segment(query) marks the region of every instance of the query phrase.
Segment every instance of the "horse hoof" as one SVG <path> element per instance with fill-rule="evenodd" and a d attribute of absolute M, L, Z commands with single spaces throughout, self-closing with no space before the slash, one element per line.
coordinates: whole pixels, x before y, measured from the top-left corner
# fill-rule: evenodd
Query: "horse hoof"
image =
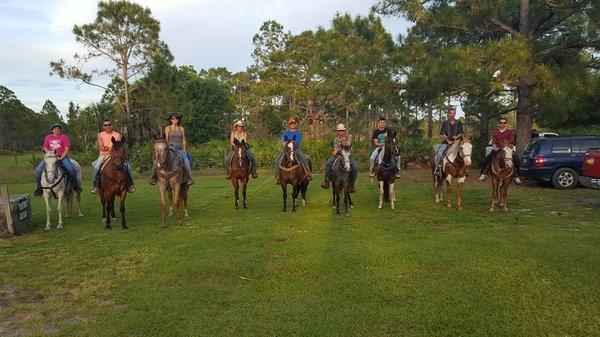
<path fill-rule="evenodd" d="M 350 213 L 346 212 L 345 214 L 346 216 L 350 216 Z"/>
<path fill-rule="evenodd" d="M 296 209 L 292 209 L 292 212 L 296 212 Z"/>
<path fill-rule="evenodd" d="M 84 217 L 84 214 L 80 212 L 78 216 L 80 218 Z"/>
<path fill-rule="evenodd" d="M 282 212 L 286 212 L 286 209 L 282 209 Z"/>
<path fill-rule="evenodd" d="M 452 205 L 451 204 L 447 204 L 446 208 L 447 207 L 448 208 L 452 208 Z"/>
<path fill-rule="evenodd" d="M 124 230 L 128 229 L 130 228 L 126 225 L 123 225 L 122 228 Z"/>
<path fill-rule="evenodd" d="M 186 210 L 184 214 L 184 217 L 189 217 L 189 214 L 187 210 Z"/>
<path fill-rule="evenodd" d="M 110 226 L 105 226 L 105 229 L 110 230 L 113 228 Z"/>
<path fill-rule="evenodd" d="M 302 206 L 306 206 L 306 201 L 304 200 L 302 200 Z"/>
<path fill-rule="evenodd" d="M 494 212 L 494 208 L 490 208 L 489 211 L 490 212 Z"/>
<path fill-rule="evenodd" d="M 158 226 L 162 229 L 165 229 L 166 228 L 166 224 L 160 224 L 160 226 Z"/>
<path fill-rule="evenodd" d="M 397 209 L 395 207 L 391 207 L 392 211 L 393 210 Z"/>
<path fill-rule="evenodd" d="M 65 216 L 66 218 L 70 218 L 71 216 L 68 212 Z"/>
<path fill-rule="evenodd" d="M 106 218 L 102 218 L 102 223 L 106 224 L 105 223 L 107 222 L 107 219 Z"/>
<path fill-rule="evenodd" d="M 46 225 L 45 229 L 46 231 L 50 231 L 51 230 L 51 226 L 50 225 Z"/>
<path fill-rule="evenodd" d="M 503 208 L 502 211 L 504 212 L 508 212 L 508 208 Z"/>
<path fill-rule="evenodd" d="M 378 209 L 382 209 L 382 206 L 378 206 Z"/>
<path fill-rule="evenodd" d="M 55 227 L 58 229 L 62 229 L 63 228 L 63 224 L 59 224 Z"/>
<path fill-rule="evenodd" d="M 463 208 L 462 207 L 458 207 L 457 210 L 458 211 L 463 211 Z"/>

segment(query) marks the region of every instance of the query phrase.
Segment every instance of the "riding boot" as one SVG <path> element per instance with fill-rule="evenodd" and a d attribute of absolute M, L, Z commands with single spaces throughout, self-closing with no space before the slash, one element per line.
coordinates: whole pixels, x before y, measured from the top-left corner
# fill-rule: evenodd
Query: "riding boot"
<path fill-rule="evenodd" d="M 127 187 L 128 193 L 133 193 L 136 191 L 132 177 L 128 174 L 127 173 L 125 183 Z"/>
<path fill-rule="evenodd" d="M 252 169 L 251 172 L 252 178 L 258 178 L 258 176 L 257 169 L 255 165 L 252 165 Z"/>
<path fill-rule="evenodd" d="M 36 187 L 35 192 L 34 190 L 34 195 L 37 196 L 42 196 L 43 194 L 43 190 L 41 186 L 41 185 L 38 184 Z"/>
<path fill-rule="evenodd" d="M 328 179 L 324 179 L 324 180 L 321 185 L 322 188 L 325 189 L 329 189 L 330 185 L 330 181 Z"/>
<path fill-rule="evenodd" d="M 194 184 L 195 183 L 192 177 L 191 173 L 188 173 L 187 180 L 187 182 L 186 182 L 188 186 L 190 186 Z"/>
<path fill-rule="evenodd" d="M 231 171 L 228 167 L 226 171 L 226 175 L 225 179 L 229 179 L 227 180 L 231 179 Z"/>
<path fill-rule="evenodd" d="M 93 194 L 98 194 L 98 189 L 99 181 L 97 177 L 93 182 L 93 184 L 92 188 L 90 192 Z"/>
<path fill-rule="evenodd" d="M 157 183 L 157 175 L 155 171 L 154 172 L 149 181 L 149 184 L 152 185 L 156 185 Z"/>

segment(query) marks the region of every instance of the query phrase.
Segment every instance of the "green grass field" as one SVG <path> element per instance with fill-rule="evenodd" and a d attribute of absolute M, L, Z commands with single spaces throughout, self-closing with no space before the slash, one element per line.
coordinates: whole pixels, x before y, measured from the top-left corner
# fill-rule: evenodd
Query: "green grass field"
<path fill-rule="evenodd" d="M 465 185 L 463 213 L 434 204 L 429 172 L 414 170 L 404 172 L 397 187 L 397 210 L 377 210 L 378 190 L 364 174 L 360 176 L 350 216 L 336 216 L 330 206 L 331 194 L 319 188 L 320 176 L 310 185 L 307 207 L 300 207 L 297 213 L 281 213 L 281 191 L 270 176 L 251 181 L 249 189 L 249 210 L 233 211 L 232 190 L 223 178 L 198 176 L 191 191 L 190 214 L 182 228 L 175 228 L 172 218 L 167 229 L 159 229 L 158 190 L 138 178 L 138 192 L 130 196 L 127 203 L 130 230 L 103 230 L 98 197 L 90 195 L 87 175 L 83 198 L 85 218 L 68 219 L 63 230 L 42 231 L 45 218 L 40 197 L 33 200 L 35 228 L 25 236 L 0 239 L 0 335 L 105 336 L 546 336 L 599 336 L 600 324 L 600 192 L 581 188 L 567 192 L 534 185 L 510 187 L 509 213 L 488 213 L 489 184 L 478 183 L 474 173 Z M 32 193 L 33 183 L 10 184 L 11 193 Z"/>

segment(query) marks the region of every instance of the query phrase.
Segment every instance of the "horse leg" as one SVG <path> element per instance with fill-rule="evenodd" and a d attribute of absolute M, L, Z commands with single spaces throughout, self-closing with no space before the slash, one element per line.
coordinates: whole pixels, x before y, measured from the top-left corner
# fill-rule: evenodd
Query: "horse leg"
<path fill-rule="evenodd" d="M 107 200 L 104 194 L 101 191 L 100 195 L 102 208 L 102 221 L 105 225 L 106 224 L 108 216 L 107 211 Z"/>
<path fill-rule="evenodd" d="M 282 181 L 280 185 L 282 189 L 283 203 L 283 207 L 282 212 L 286 212 L 287 206 L 286 207 L 287 193 L 287 183 L 283 182 Z"/>
<path fill-rule="evenodd" d="M 340 192 L 338 188 L 336 186 L 334 189 L 334 198 L 335 204 L 336 214 L 339 214 L 340 195 Z"/>
<path fill-rule="evenodd" d="M 235 203 L 234 205 L 236 210 L 240 209 L 239 208 L 239 182 L 237 178 L 233 176 L 232 181 L 232 182 L 234 190 L 234 195 Z"/>
<path fill-rule="evenodd" d="M 297 184 L 293 185 L 292 198 L 293 199 L 292 206 L 292 211 L 295 212 L 296 210 L 296 200 L 299 194 L 299 186 L 300 185 Z"/>
<path fill-rule="evenodd" d="M 349 194 L 348 192 L 348 200 L 350 208 L 353 208 L 354 206 L 351 196 L 350 192 Z"/>
<path fill-rule="evenodd" d="M 390 201 L 391 205 L 391 209 L 394 210 L 395 210 L 395 202 L 396 200 L 394 187 L 394 183 L 390 183 L 389 186 Z"/>
<path fill-rule="evenodd" d="M 57 193 L 58 199 L 57 203 L 58 219 L 58 223 L 56 228 L 63 228 L 63 219 L 62 217 L 63 207 L 64 191 L 58 191 Z"/>
<path fill-rule="evenodd" d="M 494 212 L 495 210 L 495 205 L 497 197 L 498 191 L 497 193 L 498 186 L 498 182 L 496 177 L 492 177 L 491 181 L 492 189 L 492 193 L 491 204 L 489 210 L 489 212 Z"/>
<path fill-rule="evenodd" d="M 184 192 L 180 192 L 180 195 L 184 211 L 184 213 L 183 217 L 189 217 L 189 216 L 187 208 L 187 202 L 189 190 L 189 188 L 187 185 L 182 187 L 183 191 Z"/>
<path fill-rule="evenodd" d="M 304 184 L 302 184 L 301 188 L 302 202 L 302 206 L 306 206 L 306 198 L 307 186 Z"/>
<path fill-rule="evenodd" d="M 81 202 L 81 197 L 80 193 L 76 193 L 75 195 L 77 203 L 78 209 L 78 217 L 83 217 L 84 215 L 82 211 Z"/>
<path fill-rule="evenodd" d="M 462 190 L 464 182 L 466 179 L 466 177 L 459 177 L 457 181 L 457 209 L 458 211 L 462 211 L 463 210 L 462 203 Z"/>
<path fill-rule="evenodd" d="M 380 195 L 378 209 L 382 209 L 383 202 L 384 196 L 384 181 L 379 181 L 380 193 Z"/>
<path fill-rule="evenodd" d="M 350 194 L 346 188 L 344 191 L 344 201 L 345 211 L 345 215 L 349 215 L 349 210 L 348 212 L 349 204 L 349 196 Z"/>
<path fill-rule="evenodd" d="M 176 220 L 176 225 L 177 227 L 181 227 L 182 223 L 181 222 L 181 206 L 179 202 L 179 196 L 181 192 L 181 184 L 177 182 L 176 181 L 175 186 L 172 190 L 172 205 L 174 212 Z"/>
<path fill-rule="evenodd" d="M 243 204 L 243 208 L 246 209 L 248 208 L 246 199 L 247 191 L 248 177 L 245 177 L 243 181 L 242 190 Z"/>
<path fill-rule="evenodd" d="M 442 201 L 441 190 L 441 180 L 438 176 L 434 175 L 433 179 L 434 181 L 435 197 L 435 201 L 436 203 L 440 203 Z"/>
<path fill-rule="evenodd" d="M 163 185 L 162 183 L 159 183 L 160 205 L 160 228 L 166 228 L 166 212 L 168 196 L 167 189 L 168 187 Z"/>
<path fill-rule="evenodd" d="M 127 193 L 127 190 L 124 189 L 121 193 L 119 198 L 120 206 L 121 219 L 122 229 L 127 229 L 128 227 L 126 222 L 125 209 L 126 211 L 125 205 L 125 201 Z"/>
<path fill-rule="evenodd" d="M 503 184 L 502 186 L 501 197 L 501 205 L 503 213 L 508 211 L 507 204 L 507 194 L 510 183 L 510 178 L 506 178 L 506 180 Z"/>
<path fill-rule="evenodd" d="M 452 208 L 451 194 L 452 190 L 452 184 L 451 186 L 452 176 L 450 175 L 449 174 L 446 178 L 447 196 L 447 208 Z"/>
<path fill-rule="evenodd" d="M 50 191 L 46 190 L 45 189 L 43 194 L 46 207 L 46 223 L 45 230 L 50 230 L 51 228 L 51 222 L 50 218 L 51 214 L 50 195 Z"/>
<path fill-rule="evenodd" d="M 110 196 L 106 198 L 106 203 L 105 207 L 106 211 L 106 217 L 105 228 L 108 229 L 112 229 L 111 224 L 111 220 L 112 220 L 110 212 L 111 210 L 111 198 L 113 203 L 114 201 L 114 196 Z"/>

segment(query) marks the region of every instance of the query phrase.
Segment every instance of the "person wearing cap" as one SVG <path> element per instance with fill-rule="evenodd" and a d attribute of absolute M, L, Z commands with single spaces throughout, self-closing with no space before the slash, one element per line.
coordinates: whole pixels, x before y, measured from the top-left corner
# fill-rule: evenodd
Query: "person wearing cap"
<path fill-rule="evenodd" d="M 321 185 L 322 188 L 327 189 L 330 187 L 330 182 L 332 179 L 333 171 L 333 165 L 335 157 L 343 147 L 352 147 L 352 135 L 349 134 L 344 124 L 341 123 L 336 126 L 336 137 L 333 141 L 333 148 L 332 157 L 326 162 L 324 171 L 325 177 L 323 182 Z M 358 172 L 357 165 L 354 159 L 352 158 L 350 159 L 351 171 L 351 180 L 349 184 L 348 189 L 350 193 L 354 193 L 355 189 L 354 185 Z"/>
<path fill-rule="evenodd" d="M 370 178 L 375 176 L 374 168 L 375 162 L 381 150 L 385 144 L 385 139 L 387 136 L 389 130 L 387 127 L 387 122 L 385 117 L 381 116 L 378 120 L 377 127 L 373 132 L 371 137 L 374 148 L 373 152 L 370 156 Z M 399 178 L 400 176 L 400 167 L 401 163 L 398 155 L 393 158 L 397 168 L 396 173 L 396 177 Z"/>
<path fill-rule="evenodd" d="M 239 142 L 244 141 L 246 144 L 246 154 L 251 163 L 251 173 L 253 178 L 258 178 L 257 169 L 257 164 L 255 158 L 250 149 L 247 143 L 249 138 L 248 134 L 245 130 L 245 126 L 242 121 L 238 121 L 234 124 L 232 132 L 231 131 L 229 141 L 231 149 L 228 153 L 225 160 L 225 165 L 227 169 L 226 174 L 226 179 L 231 179 L 230 165 L 234 154 L 235 144 L 235 139 Z"/>
<path fill-rule="evenodd" d="M 435 174 L 441 174 L 441 169 L 440 165 L 444 154 L 449 145 L 453 144 L 455 140 L 463 135 L 463 127 L 460 121 L 456 119 L 456 110 L 454 107 L 450 107 L 448 111 L 448 119 L 442 125 L 440 131 L 440 135 L 443 139 L 442 143 L 436 147 L 435 164 Z"/>
<path fill-rule="evenodd" d="M 99 152 L 99 156 L 92 164 L 93 167 L 92 172 L 92 179 L 93 185 L 90 193 L 96 194 L 98 193 L 99 173 L 104 162 L 109 158 L 111 150 L 113 146 L 112 139 L 113 138 L 117 141 L 122 139 L 121 134 L 113 130 L 112 122 L 108 119 L 105 119 L 102 124 L 102 131 L 98 133 L 97 137 L 96 146 Z M 134 184 L 131 165 L 127 162 L 124 163 L 128 173 L 127 186 L 128 184 L 128 192 L 131 193 L 136 192 Z"/>
<path fill-rule="evenodd" d="M 282 137 L 282 142 L 285 143 L 291 140 L 294 142 L 294 147 L 297 153 L 301 163 L 305 171 L 305 175 L 308 181 L 312 180 L 312 174 L 309 163 L 308 158 L 301 149 L 302 134 L 297 128 L 297 122 L 295 118 L 290 118 L 288 121 L 288 129 L 283 132 Z M 279 166 L 283 160 L 284 152 L 285 151 L 281 151 L 276 160 L 275 171 L 277 181 L 279 184 Z"/>
<path fill-rule="evenodd" d="M 62 126 L 59 124 L 54 124 L 51 128 L 51 133 L 44 138 L 43 149 L 46 153 L 54 151 L 62 167 L 67 171 L 67 175 L 73 185 L 74 190 L 78 193 L 81 192 L 81 188 L 77 179 L 76 170 L 72 164 L 68 155 L 70 147 L 70 142 L 68 137 L 64 134 L 62 134 Z M 41 186 L 41 178 L 45 163 L 43 159 L 36 168 L 35 173 L 36 181 L 37 185 L 34 193 L 37 197 L 43 195 L 43 190 Z"/>
<path fill-rule="evenodd" d="M 183 160 L 187 175 L 187 184 L 191 185 L 195 184 L 192 178 L 192 165 L 193 161 L 191 155 L 186 151 L 187 143 L 184 126 L 181 126 L 182 116 L 172 113 L 167 120 L 171 123 L 164 128 L 165 139 L 170 147 L 175 150 L 182 159 Z M 155 165 L 153 165 L 151 178 L 149 183 L 153 185 L 157 184 L 157 178 Z"/>

